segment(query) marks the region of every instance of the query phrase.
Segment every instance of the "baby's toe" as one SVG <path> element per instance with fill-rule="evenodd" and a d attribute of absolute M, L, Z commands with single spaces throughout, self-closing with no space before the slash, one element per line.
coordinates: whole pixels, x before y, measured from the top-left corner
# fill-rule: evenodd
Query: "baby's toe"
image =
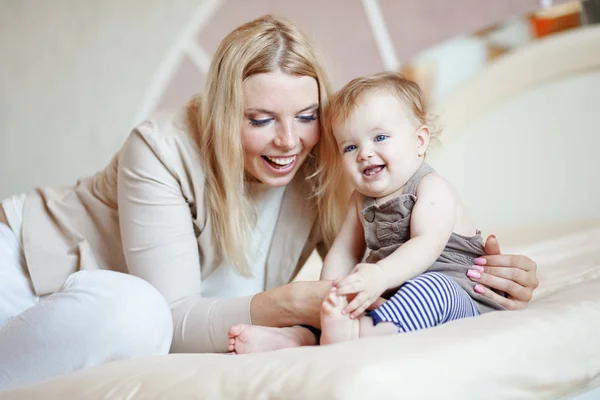
<path fill-rule="evenodd" d="M 229 328 L 228 333 L 228 334 L 230 338 L 234 338 L 240 335 L 242 331 L 242 326 L 240 325 L 233 325 Z"/>

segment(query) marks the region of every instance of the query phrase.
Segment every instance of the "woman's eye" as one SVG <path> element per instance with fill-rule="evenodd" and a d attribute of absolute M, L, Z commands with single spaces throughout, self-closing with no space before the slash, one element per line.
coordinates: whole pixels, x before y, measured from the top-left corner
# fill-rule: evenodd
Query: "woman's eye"
<path fill-rule="evenodd" d="M 252 126 L 263 126 L 268 124 L 272 119 L 273 118 L 261 119 L 255 119 L 249 118 L 249 121 Z"/>
<path fill-rule="evenodd" d="M 343 151 L 344 151 L 344 153 L 350 152 L 355 150 L 357 147 L 354 145 L 348 145 L 350 146 L 346 146 Z"/>
<path fill-rule="evenodd" d="M 310 115 L 302 115 L 298 116 L 298 117 L 301 122 L 307 123 L 313 121 L 314 121 L 317 119 L 317 115 L 318 114 L 314 113 Z"/>
<path fill-rule="evenodd" d="M 379 142 L 383 141 L 388 137 L 385 135 L 377 135 L 375 138 L 375 142 Z"/>

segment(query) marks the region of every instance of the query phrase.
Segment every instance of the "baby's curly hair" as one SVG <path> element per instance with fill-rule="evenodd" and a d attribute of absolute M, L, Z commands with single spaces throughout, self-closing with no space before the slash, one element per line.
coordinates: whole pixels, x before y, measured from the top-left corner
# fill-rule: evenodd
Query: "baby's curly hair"
<path fill-rule="evenodd" d="M 422 91 L 418 84 L 399 73 L 393 72 L 384 72 L 370 76 L 357 78 L 351 81 L 335 94 L 330 100 L 325 113 L 327 124 L 332 127 L 346 121 L 356 105 L 357 100 L 364 94 L 373 90 L 379 89 L 388 90 L 400 100 L 412 113 L 417 123 L 428 127 L 430 132 L 430 138 L 434 139 L 440 135 L 441 130 L 436 127 L 436 119 L 434 115 L 430 114 Z"/>

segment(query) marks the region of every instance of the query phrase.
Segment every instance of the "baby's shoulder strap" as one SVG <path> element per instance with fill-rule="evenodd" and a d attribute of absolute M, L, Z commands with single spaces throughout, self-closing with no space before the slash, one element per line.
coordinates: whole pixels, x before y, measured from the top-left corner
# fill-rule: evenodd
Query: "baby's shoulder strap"
<path fill-rule="evenodd" d="M 419 184 L 422 179 L 427 175 L 436 171 L 429 165 L 424 161 L 419 168 L 408 181 L 404 190 L 403 194 L 411 194 L 416 196 L 416 192 Z"/>

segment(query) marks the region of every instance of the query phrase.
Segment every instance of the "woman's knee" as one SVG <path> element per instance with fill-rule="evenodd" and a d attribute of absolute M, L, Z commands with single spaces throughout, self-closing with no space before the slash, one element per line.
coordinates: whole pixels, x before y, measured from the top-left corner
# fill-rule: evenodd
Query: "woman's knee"
<path fill-rule="evenodd" d="M 65 283 L 61 292 L 65 295 L 78 297 L 78 301 L 83 302 L 85 307 L 95 314 L 91 328 L 97 331 L 99 337 L 120 347 L 123 357 L 141 356 L 168 353 L 171 342 L 173 330 L 173 323 L 170 309 L 163 296 L 151 284 L 140 278 L 131 275 L 105 270 L 93 270 L 91 271 L 80 271 L 71 275 Z"/>

